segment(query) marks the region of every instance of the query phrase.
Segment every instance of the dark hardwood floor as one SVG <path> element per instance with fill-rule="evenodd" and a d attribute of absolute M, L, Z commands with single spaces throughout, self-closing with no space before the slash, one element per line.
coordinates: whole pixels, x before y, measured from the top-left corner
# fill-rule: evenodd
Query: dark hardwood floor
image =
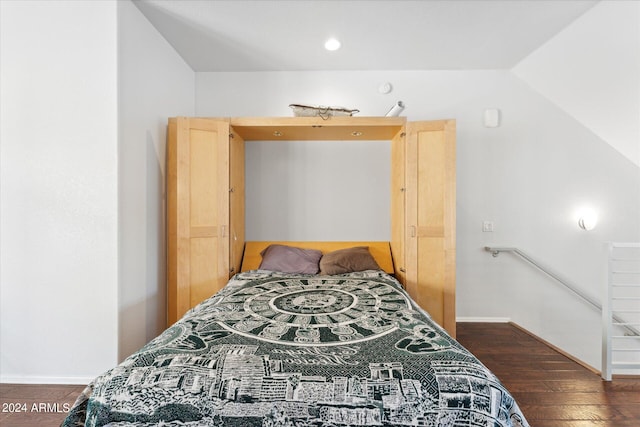
<path fill-rule="evenodd" d="M 13 384 L 0 384 L 0 427 L 32 427 L 59 426 L 66 416 L 68 410 L 85 387 L 81 385 L 35 385 Z"/>
<path fill-rule="evenodd" d="M 640 378 L 616 378 L 611 382 L 602 381 L 599 375 L 583 367 L 512 324 L 470 323 L 457 323 L 457 340 L 479 358 L 501 381 L 514 396 L 525 416 L 532 427 L 640 427 Z"/>
<path fill-rule="evenodd" d="M 458 341 L 476 355 L 503 383 L 512 393 L 532 427 L 640 427 L 640 378 L 617 378 L 612 382 L 605 382 L 596 374 L 573 361 L 511 324 L 481 323 L 458 323 Z M 7 427 L 38 426 L 58 426 L 65 417 L 65 409 L 73 403 L 85 386 L 79 385 L 30 385 L 0 384 L 0 403 L 2 407 L 0 414 L 0 426 Z"/>

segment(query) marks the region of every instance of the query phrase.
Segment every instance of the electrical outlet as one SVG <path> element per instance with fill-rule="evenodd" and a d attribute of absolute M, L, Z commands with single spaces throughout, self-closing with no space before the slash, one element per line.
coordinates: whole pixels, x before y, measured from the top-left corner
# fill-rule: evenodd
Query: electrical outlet
<path fill-rule="evenodd" d="M 482 230 L 484 232 L 493 232 L 494 230 L 494 225 L 493 221 L 483 221 Z"/>

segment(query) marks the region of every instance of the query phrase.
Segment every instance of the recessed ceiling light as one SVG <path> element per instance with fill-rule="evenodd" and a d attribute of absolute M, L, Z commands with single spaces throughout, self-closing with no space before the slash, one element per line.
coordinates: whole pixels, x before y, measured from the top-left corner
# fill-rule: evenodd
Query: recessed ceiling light
<path fill-rule="evenodd" d="M 338 50 L 341 46 L 341 42 L 338 40 L 334 38 L 330 38 L 325 42 L 324 46 L 326 50 L 333 51 Z"/>

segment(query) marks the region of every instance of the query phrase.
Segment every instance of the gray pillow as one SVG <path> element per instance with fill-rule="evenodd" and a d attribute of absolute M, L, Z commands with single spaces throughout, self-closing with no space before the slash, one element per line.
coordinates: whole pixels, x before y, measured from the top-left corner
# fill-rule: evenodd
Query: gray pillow
<path fill-rule="evenodd" d="M 320 261 L 320 274 L 325 275 L 330 275 L 369 270 L 379 270 L 380 268 L 366 246 L 341 249 L 325 254 Z"/>
<path fill-rule="evenodd" d="M 319 262 L 322 256 L 321 250 L 306 249 L 283 245 L 274 244 L 267 247 L 261 252 L 262 260 L 259 269 L 289 273 L 317 274 L 319 270 Z"/>

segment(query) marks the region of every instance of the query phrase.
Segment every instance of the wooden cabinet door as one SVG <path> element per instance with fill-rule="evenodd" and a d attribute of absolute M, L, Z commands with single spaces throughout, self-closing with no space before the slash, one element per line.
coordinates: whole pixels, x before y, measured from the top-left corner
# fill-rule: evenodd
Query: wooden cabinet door
<path fill-rule="evenodd" d="M 406 287 L 411 296 L 442 326 L 455 338 L 455 120 L 450 120 L 424 122 L 409 122 L 407 126 L 406 165 L 406 232 Z"/>
<path fill-rule="evenodd" d="M 395 276 L 402 284 L 406 284 L 406 260 L 405 256 L 406 236 L 406 209 L 405 205 L 406 187 L 406 169 L 405 165 L 406 161 L 406 129 L 404 126 L 402 130 L 395 135 L 391 142 L 391 210 L 390 214 L 391 224 L 391 239 L 390 243 L 394 266 Z"/>
<path fill-rule="evenodd" d="M 176 118 L 169 121 L 167 163 L 167 221 L 168 257 L 167 261 L 168 283 L 168 325 L 172 324 L 191 308 L 216 292 L 228 282 L 229 273 L 229 122 L 192 118 Z"/>
<path fill-rule="evenodd" d="M 230 188 L 229 193 L 230 215 L 230 230 L 229 234 L 230 248 L 230 276 L 240 272 L 244 250 L 245 240 L 245 140 L 232 128 L 230 128 L 230 146 L 229 150 L 230 158 Z"/>

